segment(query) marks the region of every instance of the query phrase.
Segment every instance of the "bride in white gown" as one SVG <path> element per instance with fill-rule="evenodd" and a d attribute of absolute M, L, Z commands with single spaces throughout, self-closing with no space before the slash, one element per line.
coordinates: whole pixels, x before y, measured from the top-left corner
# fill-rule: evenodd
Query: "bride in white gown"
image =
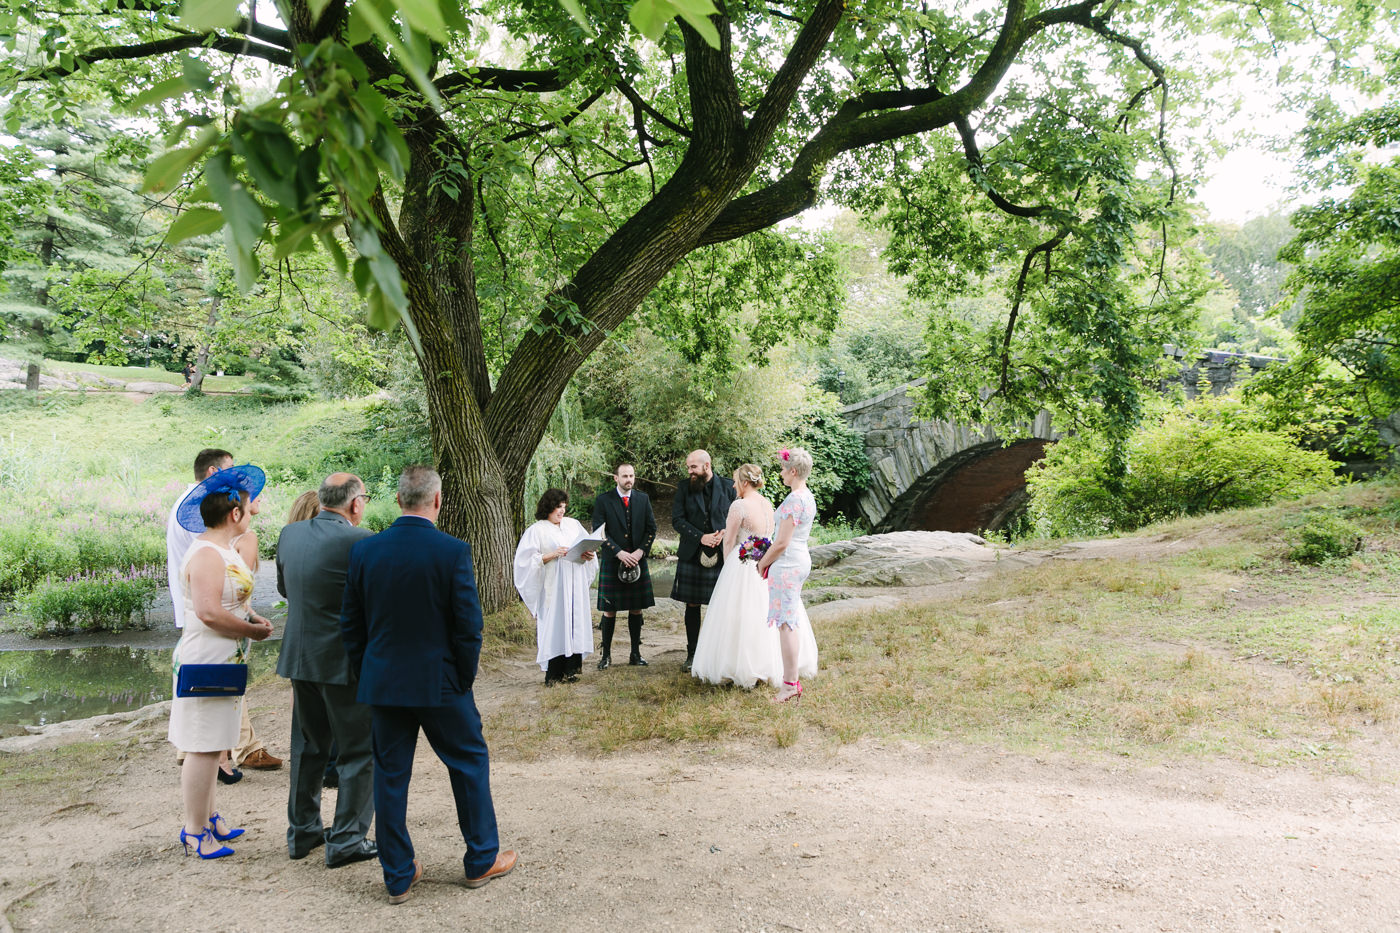
<path fill-rule="evenodd" d="M 767 625 L 768 583 L 757 573 L 756 562 L 739 559 L 739 546 L 751 536 L 772 538 L 773 530 L 773 506 L 757 491 L 763 486 L 762 470 L 754 464 L 743 464 L 733 474 L 737 499 L 730 506 L 723 541 L 724 560 L 698 639 L 691 675 L 713 684 L 728 682 L 747 689 L 762 681 L 776 687 L 782 678 L 782 657 L 777 629 Z"/>

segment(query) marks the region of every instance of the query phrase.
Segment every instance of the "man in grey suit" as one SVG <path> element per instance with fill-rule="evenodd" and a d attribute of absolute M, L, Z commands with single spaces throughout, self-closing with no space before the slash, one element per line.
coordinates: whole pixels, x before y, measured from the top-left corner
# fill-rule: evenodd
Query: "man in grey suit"
<path fill-rule="evenodd" d="M 374 813 L 371 717 L 370 707 L 357 701 L 358 680 L 352 673 L 339 626 L 351 546 L 373 533 L 359 527 L 369 498 L 361 479 L 346 472 L 329 475 L 317 491 L 321 510 L 314 518 L 284 526 L 278 541 L 276 559 L 278 591 L 288 599 L 288 613 L 276 673 L 291 680 L 294 698 L 291 732 L 291 760 L 287 841 L 290 858 L 299 860 L 324 843 L 327 866 L 333 868 L 378 857 L 378 848 L 367 836 Z M 321 818 L 321 792 L 323 776 L 333 742 L 337 745 L 339 781 L 333 825 L 326 831 Z"/>

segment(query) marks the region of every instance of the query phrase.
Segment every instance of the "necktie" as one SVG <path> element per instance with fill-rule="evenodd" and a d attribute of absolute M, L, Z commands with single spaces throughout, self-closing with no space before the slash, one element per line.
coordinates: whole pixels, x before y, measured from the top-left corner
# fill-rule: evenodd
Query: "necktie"
<path fill-rule="evenodd" d="M 624 507 L 630 507 L 630 496 L 624 496 L 623 501 Z"/>

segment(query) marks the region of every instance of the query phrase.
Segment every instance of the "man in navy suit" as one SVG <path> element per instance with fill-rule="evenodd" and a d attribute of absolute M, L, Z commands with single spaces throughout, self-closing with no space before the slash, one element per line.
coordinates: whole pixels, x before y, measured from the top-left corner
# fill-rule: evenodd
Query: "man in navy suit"
<path fill-rule="evenodd" d="M 489 757 L 472 691 L 482 643 L 483 623 L 469 544 L 436 529 L 434 524 L 442 507 L 441 477 L 428 466 L 409 466 L 399 478 L 397 497 L 402 516 L 387 529 L 352 546 L 340 625 L 352 670 L 358 673 L 358 700 L 372 708 L 374 791 L 379 855 L 391 905 L 403 903 L 422 874 L 406 825 L 407 797 L 419 729 L 448 769 L 466 852 L 463 861 L 466 887 L 477 888 L 513 870 L 517 853 L 500 849 L 489 781 Z"/>

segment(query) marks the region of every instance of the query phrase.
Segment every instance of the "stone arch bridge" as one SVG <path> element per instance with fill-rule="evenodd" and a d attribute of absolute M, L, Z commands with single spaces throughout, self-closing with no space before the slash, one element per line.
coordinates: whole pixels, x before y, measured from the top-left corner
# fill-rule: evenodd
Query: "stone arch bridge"
<path fill-rule="evenodd" d="M 924 530 L 976 532 L 998 530 L 1022 510 L 1027 500 L 1025 469 L 1044 455 L 1046 445 L 1058 437 L 1046 412 L 1035 418 L 1026 438 L 1007 444 L 991 429 L 940 421 L 917 421 L 909 391 L 925 383 L 921 379 L 841 409 L 842 418 L 863 436 L 873 478 L 854 505 L 874 531 Z M 1188 397 L 1195 397 L 1204 379 L 1214 395 L 1248 379 L 1275 359 L 1212 350 L 1182 368 L 1180 381 Z M 1168 346 L 1167 355 L 1181 359 L 1181 353 Z M 1173 386 L 1163 383 L 1163 392 Z"/>

